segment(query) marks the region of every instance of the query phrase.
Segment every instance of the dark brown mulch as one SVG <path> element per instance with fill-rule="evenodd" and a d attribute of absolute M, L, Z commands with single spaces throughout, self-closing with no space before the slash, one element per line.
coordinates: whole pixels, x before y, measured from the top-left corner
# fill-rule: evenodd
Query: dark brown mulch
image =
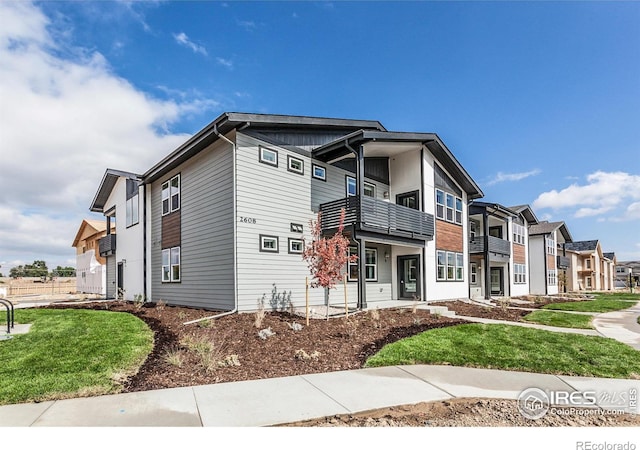
<path fill-rule="evenodd" d="M 594 299 L 591 297 L 576 295 L 570 296 L 530 296 L 511 299 L 515 300 L 519 302 L 513 301 L 508 302 L 510 306 L 539 309 L 546 305 L 556 303 L 565 303 L 583 301 Z M 519 301 L 525 301 L 528 303 L 522 303 Z"/>
<path fill-rule="evenodd" d="M 530 313 L 530 311 L 518 309 L 505 308 L 498 306 L 493 307 L 478 305 L 460 301 L 449 301 L 445 302 L 439 302 L 433 303 L 433 305 L 446 306 L 450 311 L 454 311 L 457 315 L 494 319 L 498 320 L 521 321 L 524 316 Z"/>
<path fill-rule="evenodd" d="M 124 381 L 124 392 L 287 376 L 361 368 L 369 356 L 373 355 L 386 344 L 427 330 L 466 323 L 462 320 L 432 315 L 426 311 L 406 309 L 386 309 L 350 314 L 349 318 L 311 319 L 308 327 L 304 318 L 284 312 L 271 312 L 266 314 L 259 328 L 255 326 L 256 314 L 233 314 L 196 324 L 184 325 L 187 321 L 210 316 L 215 312 L 179 307 L 149 304 L 139 307 L 129 302 L 110 302 L 85 304 L 62 304 L 49 307 L 102 309 L 131 313 L 145 321 L 155 333 L 154 349 L 136 375 Z M 269 328 L 275 334 L 265 339 L 259 338 L 258 331 Z M 167 354 L 175 356 L 181 363 L 168 361 Z M 293 330 L 294 323 L 304 326 L 299 330 Z"/>

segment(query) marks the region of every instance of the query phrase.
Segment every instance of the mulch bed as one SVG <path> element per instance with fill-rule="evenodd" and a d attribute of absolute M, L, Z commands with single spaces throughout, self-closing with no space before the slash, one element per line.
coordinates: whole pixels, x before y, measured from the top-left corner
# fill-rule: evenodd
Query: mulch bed
<path fill-rule="evenodd" d="M 233 314 L 195 324 L 183 325 L 188 321 L 211 316 L 216 312 L 164 305 L 146 304 L 141 307 L 130 302 L 117 301 L 83 304 L 63 304 L 47 306 L 51 308 L 83 308 L 127 312 L 135 315 L 147 323 L 155 334 L 154 349 L 137 374 L 124 381 L 124 392 L 136 391 L 298 375 L 361 368 L 367 359 L 388 343 L 431 329 L 467 323 L 463 320 L 432 315 L 426 311 L 407 309 L 386 309 L 350 314 L 348 318 L 312 319 L 307 327 L 304 318 L 284 312 L 267 312 L 259 327 L 255 326 L 256 314 Z M 259 330 L 270 329 L 274 334 L 263 340 L 259 335 Z M 172 363 L 166 355 L 171 355 Z"/>

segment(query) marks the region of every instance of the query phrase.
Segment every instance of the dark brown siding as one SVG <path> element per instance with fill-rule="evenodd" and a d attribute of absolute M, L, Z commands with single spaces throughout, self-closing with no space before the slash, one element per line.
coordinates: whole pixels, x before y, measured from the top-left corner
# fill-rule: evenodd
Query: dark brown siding
<path fill-rule="evenodd" d="M 162 217 L 162 248 L 164 249 L 179 246 L 181 245 L 181 210 L 179 210 Z"/>
<path fill-rule="evenodd" d="M 514 263 L 521 264 L 526 264 L 526 261 L 525 246 L 520 244 L 516 244 L 514 243 L 513 247 L 513 251 Z"/>
<path fill-rule="evenodd" d="M 458 252 L 463 252 L 463 247 L 464 243 L 463 236 L 463 227 L 455 224 L 440 220 L 436 220 L 436 248 L 442 250 L 448 250 Z"/>

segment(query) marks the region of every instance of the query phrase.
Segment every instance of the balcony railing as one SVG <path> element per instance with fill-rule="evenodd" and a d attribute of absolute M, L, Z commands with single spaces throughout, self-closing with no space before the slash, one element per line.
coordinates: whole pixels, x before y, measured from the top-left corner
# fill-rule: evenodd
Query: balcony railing
<path fill-rule="evenodd" d="M 511 247 L 509 241 L 492 236 L 477 236 L 470 239 L 469 250 L 471 254 L 483 253 L 487 252 L 508 256 L 511 254 Z"/>
<path fill-rule="evenodd" d="M 566 269 L 570 267 L 570 258 L 568 257 L 558 255 L 557 258 L 557 267 L 561 269 Z"/>
<path fill-rule="evenodd" d="M 341 209 L 345 209 L 345 226 L 355 224 L 363 230 L 397 236 L 429 240 L 433 238 L 434 230 L 434 219 L 433 215 L 392 203 L 368 197 L 351 196 L 345 198 L 325 203 L 320 205 L 321 217 L 321 225 L 323 230 L 330 230 L 338 227 Z"/>
<path fill-rule="evenodd" d="M 115 254 L 116 248 L 116 234 L 108 234 L 99 240 L 99 250 L 100 256 L 109 256 Z"/>

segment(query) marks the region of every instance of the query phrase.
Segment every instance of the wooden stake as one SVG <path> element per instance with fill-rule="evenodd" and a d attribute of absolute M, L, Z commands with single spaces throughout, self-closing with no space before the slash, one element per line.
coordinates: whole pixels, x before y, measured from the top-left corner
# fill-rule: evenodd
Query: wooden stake
<path fill-rule="evenodd" d="M 344 292 L 345 312 L 345 317 L 348 318 L 348 310 L 347 291 L 347 281 L 346 283 L 347 277 L 345 273 L 343 277 Z"/>
<path fill-rule="evenodd" d="M 306 302 L 306 325 L 308 328 L 309 324 L 309 286 L 308 277 L 305 277 L 305 282 Z"/>

